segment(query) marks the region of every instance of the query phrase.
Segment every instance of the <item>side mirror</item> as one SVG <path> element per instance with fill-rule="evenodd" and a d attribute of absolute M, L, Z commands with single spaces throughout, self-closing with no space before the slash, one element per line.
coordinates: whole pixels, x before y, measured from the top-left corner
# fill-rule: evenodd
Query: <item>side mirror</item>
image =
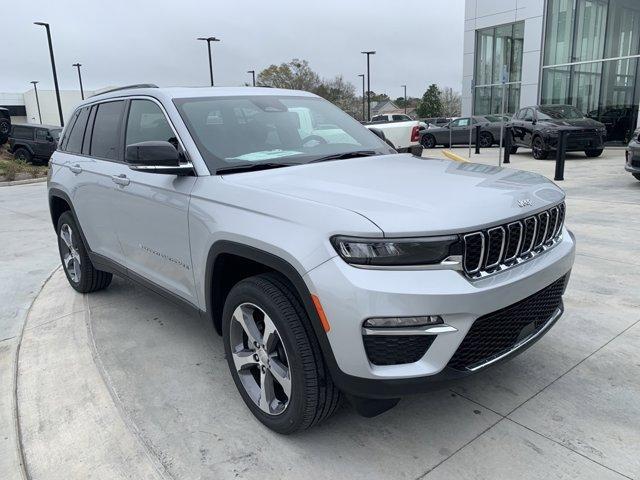
<path fill-rule="evenodd" d="M 132 170 L 144 171 L 151 173 L 159 173 L 179 175 L 184 175 L 194 171 L 191 165 L 180 164 L 180 155 L 177 149 L 170 143 L 166 141 L 147 141 L 138 143 L 127 145 L 125 153 L 125 160 L 129 165 Z"/>
<path fill-rule="evenodd" d="M 47 134 L 46 136 L 46 140 L 49 142 L 54 142 L 54 139 L 52 135 L 51 134 Z"/>

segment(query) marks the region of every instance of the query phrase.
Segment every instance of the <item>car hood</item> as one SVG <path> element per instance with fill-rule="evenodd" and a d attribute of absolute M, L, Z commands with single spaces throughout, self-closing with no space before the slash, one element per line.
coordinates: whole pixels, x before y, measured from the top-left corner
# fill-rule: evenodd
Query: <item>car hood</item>
<path fill-rule="evenodd" d="M 603 124 L 595 120 L 588 118 L 584 118 L 580 119 L 564 119 L 542 120 L 538 123 L 542 125 L 559 126 L 581 127 L 588 128 L 594 128 L 603 127 Z"/>
<path fill-rule="evenodd" d="M 387 236 L 456 233 L 509 221 L 559 202 L 565 197 L 562 190 L 546 178 L 533 173 L 473 163 L 460 163 L 442 159 L 421 158 L 406 154 L 398 154 L 334 161 L 222 176 L 225 181 L 346 209 L 364 216 L 377 225 Z"/>

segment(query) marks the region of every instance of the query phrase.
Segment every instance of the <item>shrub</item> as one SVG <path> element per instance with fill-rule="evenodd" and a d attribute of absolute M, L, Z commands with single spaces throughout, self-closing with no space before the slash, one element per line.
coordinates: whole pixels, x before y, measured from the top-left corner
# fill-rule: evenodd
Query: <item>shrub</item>
<path fill-rule="evenodd" d="M 4 173 L 5 181 L 12 181 L 16 179 L 17 174 L 22 171 L 21 165 L 17 162 L 8 161 L 4 166 Z"/>

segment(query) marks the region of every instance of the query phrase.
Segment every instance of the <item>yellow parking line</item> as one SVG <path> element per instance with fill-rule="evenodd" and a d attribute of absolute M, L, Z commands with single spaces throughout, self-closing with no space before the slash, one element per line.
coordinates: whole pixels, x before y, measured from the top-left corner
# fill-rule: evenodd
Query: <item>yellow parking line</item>
<path fill-rule="evenodd" d="M 443 150 L 442 153 L 448 158 L 455 161 L 465 163 L 469 163 L 469 160 L 466 159 L 456 154 L 449 150 Z"/>

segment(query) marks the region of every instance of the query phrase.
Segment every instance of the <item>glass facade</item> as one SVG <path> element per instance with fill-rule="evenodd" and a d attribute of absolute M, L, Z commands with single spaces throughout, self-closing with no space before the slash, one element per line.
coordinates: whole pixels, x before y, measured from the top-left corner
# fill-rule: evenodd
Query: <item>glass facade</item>
<path fill-rule="evenodd" d="M 541 104 L 572 104 L 588 116 L 606 124 L 609 142 L 627 142 L 636 126 L 640 93 L 638 59 L 640 52 L 640 0 L 548 0 L 541 91 Z"/>
<path fill-rule="evenodd" d="M 505 112 L 513 113 L 519 108 L 524 34 L 524 21 L 480 30 L 476 32 L 475 87 L 474 98 L 474 115 L 497 114 L 501 112 L 502 105 L 503 89 L 506 90 L 505 107 Z M 506 86 L 502 85 L 502 71 L 507 70 L 508 78 Z"/>

